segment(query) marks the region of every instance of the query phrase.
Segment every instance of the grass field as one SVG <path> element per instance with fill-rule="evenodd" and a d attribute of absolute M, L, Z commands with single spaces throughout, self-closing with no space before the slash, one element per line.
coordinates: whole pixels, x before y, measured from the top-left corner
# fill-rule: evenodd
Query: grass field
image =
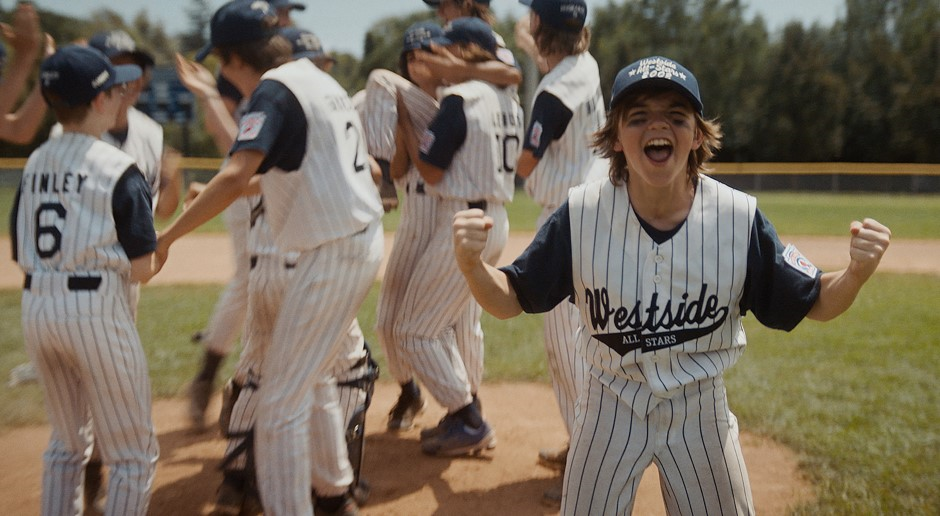
<path fill-rule="evenodd" d="M 802 469 L 815 486 L 818 502 L 798 509 L 797 514 L 873 514 L 940 515 L 940 354 L 936 350 L 940 303 L 940 276 L 878 274 L 873 278 L 854 307 L 841 318 L 826 324 L 806 321 L 790 334 L 765 329 L 750 317 L 746 321 L 750 345 L 741 362 L 727 374 L 730 402 L 744 430 L 772 437 L 799 453 Z M 940 196 L 759 194 L 759 204 L 783 234 L 845 234 L 849 219 L 872 215 L 892 227 L 895 238 L 940 238 Z M 201 349 L 189 343 L 189 335 L 203 326 L 222 286 L 145 287 L 141 303 L 139 328 L 147 349 L 155 397 L 176 397 L 195 371 Z M 547 382 L 541 336 L 541 317 L 531 315 L 500 322 L 485 315 L 487 380 L 529 380 Z M 19 321 L 20 292 L 0 289 L 0 374 L 3 379 L 12 367 L 26 361 Z M 0 428 L 45 421 L 40 390 L 35 384 L 12 389 L 0 388 Z M 538 209 L 521 194 L 510 210 L 515 229 L 533 228 Z M 374 287 L 359 317 L 368 339 L 374 343 L 374 311 L 378 289 Z M 0 189 L 0 215 L 4 233 L 12 191 Z M 387 227 L 394 228 L 398 216 L 391 215 Z M 381 349 L 375 350 L 383 367 Z"/>

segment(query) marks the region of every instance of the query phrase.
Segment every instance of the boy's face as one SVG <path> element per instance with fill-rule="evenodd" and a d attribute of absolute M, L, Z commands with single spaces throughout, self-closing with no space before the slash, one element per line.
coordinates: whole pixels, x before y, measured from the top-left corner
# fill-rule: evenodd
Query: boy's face
<path fill-rule="evenodd" d="M 666 186 L 687 180 L 687 169 L 690 152 L 700 148 L 704 138 L 697 128 L 694 111 L 688 100 L 677 92 L 665 91 L 640 96 L 624 113 L 618 125 L 617 141 L 613 150 L 624 153 L 632 182 L 637 179 L 653 186 Z"/>

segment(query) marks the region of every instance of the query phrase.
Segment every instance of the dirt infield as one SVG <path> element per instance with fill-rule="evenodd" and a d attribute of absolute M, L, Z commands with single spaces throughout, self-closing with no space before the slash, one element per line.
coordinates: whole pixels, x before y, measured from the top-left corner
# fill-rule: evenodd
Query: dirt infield
<path fill-rule="evenodd" d="M 546 384 L 510 383 L 485 385 L 481 393 L 486 415 L 496 429 L 499 445 L 480 458 L 440 459 L 421 455 L 417 429 L 401 434 L 384 433 L 385 417 L 397 394 L 396 387 L 384 381 L 377 386 L 373 408 L 369 411 L 364 475 L 372 487 L 372 495 L 363 515 L 485 514 L 550 514 L 558 512 L 540 505 L 541 493 L 559 481 L 554 473 L 536 465 L 537 450 L 561 445 L 565 438 L 552 391 Z M 182 399 L 156 401 L 153 416 L 159 435 L 161 452 L 151 508 L 151 515 L 208 514 L 220 477 L 216 468 L 225 443 L 212 432 L 196 434 L 186 429 Z M 743 432 L 742 443 L 759 514 L 785 514 L 788 508 L 812 498 L 812 489 L 799 474 L 797 457 L 782 445 Z M 0 434 L 0 449 L 5 450 L 0 476 L 0 497 L 5 515 L 37 514 L 39 505 L 42 452 L 50 433 L 47 426 L 20 428 Z M 216 283 L 227 280 L 232 271 L 230 243 L 226 235 L 186 236 L 175 245 L 168 264 L 151 284 Z M 894 241 L 881 266 L 886 271 L 940 274 L 940 241 Z M 823 270 L 843 267 L 847 261 L 847 238 L 793 237 L 792 241 Z M 665 514 L 654 467 L 644 475 L 634 514 L 647 515 Z M 0 260 L 0 288 L 17 288 L 23 275 L 10 260 Z M 513 257 L 531 240 L 531 234 L 513 234 L 504 256 L 503 264 Z M 419 426 L 433 426 L 444 411 L 434 404 L 418 420 Z M 9 248 L 9 241 L 0 238 L 0 248 Z M 215 399 L 210 409 L 214 414 L 219 400 Z M 387 239 L 386 250 L 391 248 L 391 238 Z"/>

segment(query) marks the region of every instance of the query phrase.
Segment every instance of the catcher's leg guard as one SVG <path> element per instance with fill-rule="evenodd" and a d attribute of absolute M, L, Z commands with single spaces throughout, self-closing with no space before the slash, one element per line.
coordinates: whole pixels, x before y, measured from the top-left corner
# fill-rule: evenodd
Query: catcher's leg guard
<path fill-rule="evenodd" d="M 371 403 L 374 390 L 374 384 L 379 375 L 378 365 L 372 357 L 371 351 L 367 343 L 364 344 L 366 355 L 361 362 L 356 364 L 351 371 L 360 371 L 358 377 L 348 381 L 337 383 L 338 388 L 350 388 L 361 389 L 365 394 L 364 403 L 357 408 L 348 422 L 346 436 L 349 460 L 354 472 L 354 479 L 351 488 L 352 494 L 358 505 L 363 505 L 369 496 L 369 485 L 363 480 L 361 474 L 365 448 L 365 430 L 366 414 Z"/>

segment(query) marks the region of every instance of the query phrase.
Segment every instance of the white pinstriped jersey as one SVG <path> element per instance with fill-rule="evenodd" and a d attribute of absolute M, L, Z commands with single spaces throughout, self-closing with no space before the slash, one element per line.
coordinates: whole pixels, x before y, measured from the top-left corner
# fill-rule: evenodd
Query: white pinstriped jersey
<path fill-rule="evenodd" d="M 483 81 L 473 80 L 443 89 L 442 98 L 452 95 L 462 97 L 467 126 L 465 142 L 456 153 L 441 182 L 435 185 L 428 185 L 429 192 L 446 199 L 509 202 L 513 199 L 515 167 L 521 147 L 524 119 L 523 111 L 513 93 Z"/>
<path fill-rule="evenodd" d="M 557 207 L 566 199 L 569 188 L 584 182 L 592 161 L 596 158 L 591 146 L 592 134 L 602 127 L 606 118 L 600 85 L 598 65 L 589 52 L 567 57 L 557 64 L 540 82 L 533 98 L 544 91 L 558 98 L 572 113 L 572 117 L 563 135 L 549 145 L 536 167 L 526 181 L 525 186 L 527 193 L 540 205 Z"/>
<path fill-rule="evenodd" d="M 112 208 L 112 200 L 115 186 L 121 177 L 134 163 L 133 158 L 112 146 L 88 135 L 70 132 L 48 141 L 31 154 L 23 171 L 20 200 L 16 220 L 18 238 L 17 261 L 26 273 L 49 271 L 72 272 L 111 270 L 129 274 L 130 262 L 118 239 Z"/>
<path fill-rule="evenodd" d="M 285 171 L 274 168 L 262 176 L 261 184 L 266 203 L 266 213 L 280 249 L 285 251 L 313 249 L 324 243 L 358 233 L 383 215 L 382 203 L 371 176 L 366 147 L 358 115 L 345 91 L 335 80 L 308 60 L 300 59 L 266 72 L 262 78 L 277 81 L 289 88 L 301 105 L 308 123 L 306 149 L 299 171 Z"/>
<path fill-rule="evenodd" d="M 638 415 L 648 414 L 657 403 L 696 381 L 719 376 L 739 359 L 746 343 L 739 306 L 745 280 L 749 238 L 756 208 L 756 199 L 707 177 L 701 177 L 688 218 L 676 234 L 660 245 L 649 237 L 631 207 L 625 186 L 616 187 L 608 179 L 573 188 L 569 196 L 574 292 L 585 328 L 582 344 L 593 375 L 628 402 Z"/>
<path fill-rule="evenodd" d="M 160 188 L 164 137 L 162 127 L 148 116 L 131 106 L 128 111 L 128 132 L 123 145 L 119 142 L 108 132 L 103 133 L 100 139 L 122 150 L 132 157 L 143 174 L 150 189 L 154 209 L 156 209 Z M 50 138 L 60 137 L 63 133 L 61 124 L 56 123 L 50 131 Z"/>

